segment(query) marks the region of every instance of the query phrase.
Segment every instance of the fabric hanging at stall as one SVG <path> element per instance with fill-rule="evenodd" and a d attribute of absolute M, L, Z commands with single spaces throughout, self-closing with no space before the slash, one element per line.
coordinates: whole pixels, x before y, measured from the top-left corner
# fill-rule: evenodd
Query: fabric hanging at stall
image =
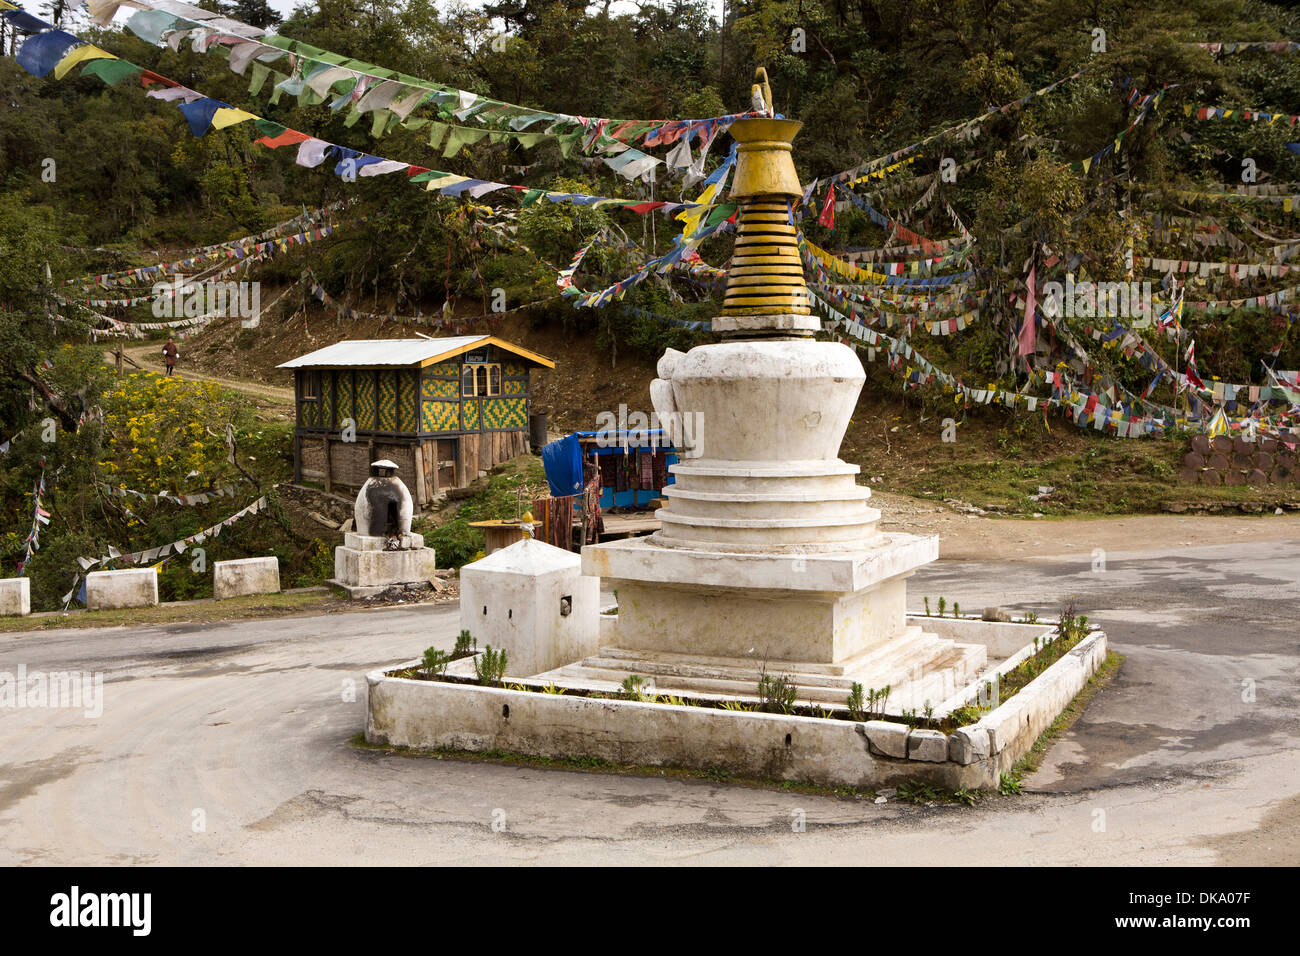
<path fill-rule="evenodd" d="M 572 550 L 573 504 L 576 494 L 557 498 L 549 497 L 535 499 L 532 504 L 532 509 L 535 519 L 540 525 L 540 534 L 534 534 L 535 538 L 553 546 L 567 550 Z"/>
<path fill-rule="evenodd" d="M 639 488 L 645 490 L 651 490 L 655 488 L 654 477 L 654 452 L 642 450 L 638 454 L 639 480 Z"/>
<path fill-rule="evenodd" d="M 617 481 L 617 463 L 615 455 L 598 455 L 600 481 L 603 487 L 615 488 Z"/>
<path fill-rule="evenodd" d="M 583 509 L 586 517 L 586 539 L 583 543 L 595 543 L 599 541 L 599 535 L 604 532 L 604 526 L 600 502 L 602 487 L 602 477 L 598 470 L 587 484 L 584 493 Z"/>
<path fill-rule="evenodd" d="M 655 489 L 662 489 L 668 484 L 667 459 L 667 455 L 664 450 L 660 449 L 654 452 L 653 463 L 654 475 L 653 480 Z"/>

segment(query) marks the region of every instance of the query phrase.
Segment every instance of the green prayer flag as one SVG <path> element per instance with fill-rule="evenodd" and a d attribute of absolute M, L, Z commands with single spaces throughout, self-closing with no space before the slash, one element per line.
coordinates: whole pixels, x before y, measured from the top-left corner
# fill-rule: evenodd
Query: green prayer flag
<path fill-rule="evenodd" d="M 565 158 L 569 157 L 573 148 L 584 133 L 580 130 L 574 133 L 559 135 L 555 138 L 562 154 Z"/>
<path fill-rule="evenodd" d="M 438 148 L 449 128 L 445 123 L 431 123 L 429 137 L 429 146 L 434 149 Z"/>
<path fill-rule="evenodd" d="M 372 138 L 377 138 L 383 135 L 390 120 L 395 116 L 391 112 L 385 109 L 373 111 L 373 120 L 370 134 Z"/>
<path fill-rule="evenodd" d="M 270 68 L 265 65 L 254 60 L 252 63 L 252 74 L 249 87 L 249 91 L 250 95 L 257 95 L 260 91 L 271 72 Z"/>
<path fill-rule="evenodd" d="M 544 190 L 538 189 L 530 189 L 525 192 L 521 202 L 521 208 L 526 208 L 534 204 L 540 200 L 544 194 Z"/>
<path fill-rule="evenodd" d="M 709 213 L 705 221 L 705 226 L 714 226 L 728 218 L 736 211 L 737 207 L 735 204 L 725 204 L 713 208 Z"/>
<path fill-rule="evenodd" d="M 468 141 L 467 133 L 472 132 L 461 127 L 450 127 L 444 148 L 442 154 L 444 158 L 455 156 Z"/>
<path fill-rule="evenodd" d="M 271 138 L 274 138 L 286 132 L 287 127 L 269 120 L 262 118 L 257 118 L 253 123 L 261 135 Z"/>
<path fill-rule="evenodd" d="M 81 72 L 81 76 L 95 76 L 108 85 L 116 85 L 124 79 L 143 72 L 143 68 L 124 60 L 115 58 L 110 59 L 102 58 L 87 62 Z"/>

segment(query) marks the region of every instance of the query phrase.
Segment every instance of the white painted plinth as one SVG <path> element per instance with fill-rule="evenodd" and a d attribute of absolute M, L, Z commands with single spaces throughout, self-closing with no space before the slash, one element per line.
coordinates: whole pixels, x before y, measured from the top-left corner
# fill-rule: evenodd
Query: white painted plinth
<path fill-rule="evenodd" d="M 24 577 L 0 579 L 0 616 L 22 616 L 30 613 L 30 580 Z"/>
<path fill-rule="evenodd" d="M 507 676 L 527 676 L 569 664 L 595 653 L 599 646 L 599 579 L 583 575 L 578 555 L 532 539 L 524 539 L 460 569 L 460 611 L 462 628 L 470 631 L 481 649 L 490 644 L 494 648 L 504 648 L 508 655 Z"/>
<path fill-rule="evenodd" d="M 159 603 L 157 571 L 150 568 L 89 572 L 86 577 L 86 602 L 88 611 L 153 606 Z"/>
<path fill-rule="evenodd" d="M 906 576 L 938 557 L 938 537 L 894 533 L 877 535 L 870 548 L 839 554 L 737 554 L 655 546 L 652 539 L 630 539 L 583 548 L 582 571 L 602 579 L 604 588 L 618 591 L 618 623 L 604 641 L 615 647 L 773 661 L 839 663 L 901 636 L 905 628 Z"/>
<path fill-rule="evenodd" d="M 253 594 L 277 593 L 281 590 L 278 558 L 271 556 L 222 561 L 214 563 L 214 597 L 220 599 Z"/>
<path fill-rule="evenodd" d="M 383 551 L 388 549 L 389 538 L 384 536 L 364 535 L 353 532 L 346 532 L 344 546 L 359 551 Z M 424 547 L 424 539 L 422 535 L 412 532 L 406 532 L 395 536 L 398 540 L 400 550 L 417 550 Z"/>
<path fill-rule="evenodd" d="M 434 549 L 423 547 L 412 549 L 387 551 L 370 549 L 363 550 L 341 545 L 335 552 L 335 581 L 348 588 L 381 588 L 399 584 L 427 582 L 433 577 L 436 569 L 436 555 Z"/>

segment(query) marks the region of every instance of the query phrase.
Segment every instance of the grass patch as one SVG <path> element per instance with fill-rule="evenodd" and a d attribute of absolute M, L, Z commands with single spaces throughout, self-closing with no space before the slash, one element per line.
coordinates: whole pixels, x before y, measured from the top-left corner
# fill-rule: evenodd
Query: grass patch
<path fill-rule="evenodd" d="M 280 617 L 303 613 L 318 613 L 349 608 L 351 602 L 334 596 L 329 591 L 314 591 L 243 596 L 224 600 L 163 604 L 151 607 L 47 614 L 0 619 L 0 632 L 26 632 L 70 628 L 88 628 L 155 625 L 197 621 L 207 622 Z"/>
<path fill-rule="evenodd" d="M 485 478 L 471 485 L 469 497 L 456 501 L 447 501 L 440 511 L 416 523 L 412 530 L 425 535 L 428 545 L 436 550 L 440 567 L 460 567 L 474 559 L 484 546 L 484 530 L 470 527 L 470 522 L 499 519 L 515 519 L 520 489 L 525 489 L 524 510 L 530 507 L 530 497 L 549 494 L 540 457 L 533 455 L 522 455 L 499 465 Z"/>
<path fill-rule="evenodd" d="M 886 490 L 928 500 L 953 498 L 1006 515 L 1103 516 L 1161 512 L 1167 501 L 1233 510 L 1245 502 L 1268 508 L 1300 499 L 1300 492 L 1289 486 L 1211 486 L 1181 483 L 1177 476 L 1189 444 L 1186 434 L 1151 440 L 1130 441 L 1081 430 L 1051 418 L 1051 432 L 1044 430 L 1041 416 L 1007 422 L 1004 415 L 972 414 L 959 430 L 956 443 L 942 443 L 938 423 L 947 412 L 930 410 L 923 423 L 910 402 L 890 408 L 887 401 L 878 413 L 856 415 L 840 457 L 861 464 L 865 481 Z M 1044 485 L 1055 489 L 1040 501 L 1030 499 Z M 893 453 L 880 456 L 879 445 L 887 438 Z M 885 410 L 894 413 L 882 420 Z"/>

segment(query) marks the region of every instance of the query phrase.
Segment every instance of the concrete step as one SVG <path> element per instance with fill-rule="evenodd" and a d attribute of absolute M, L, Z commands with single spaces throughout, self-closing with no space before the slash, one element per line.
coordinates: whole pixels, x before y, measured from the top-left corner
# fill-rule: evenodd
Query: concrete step
<path fill-rule="evenodd" d="M 788 675 L 799 689 L 798 702 L 843 705 L 855 681 L 870 689 L 891 688 L 887 709 L 896 714 L 907 708 L 922 711 L 927 701 L 936 708 L 975 679 L 986 663 L 986 650 L 983 645 L 961 644 L 924 632 L 919 626 L 910 626 L 902 635 L 841 665 L 768 662 L 766 669 L 770 675 Z M 542 681 L 554 680 L 557 684 L 603 690 L 619 686 L 624 678 L 634 674 L 653 679 L 656 694 L 688 695 L 697 694 L 756 701 L 757 686 L 764 667 L 761 661 L 642 651 L 605 646 L 597 655 L 533 678 Z"/>

